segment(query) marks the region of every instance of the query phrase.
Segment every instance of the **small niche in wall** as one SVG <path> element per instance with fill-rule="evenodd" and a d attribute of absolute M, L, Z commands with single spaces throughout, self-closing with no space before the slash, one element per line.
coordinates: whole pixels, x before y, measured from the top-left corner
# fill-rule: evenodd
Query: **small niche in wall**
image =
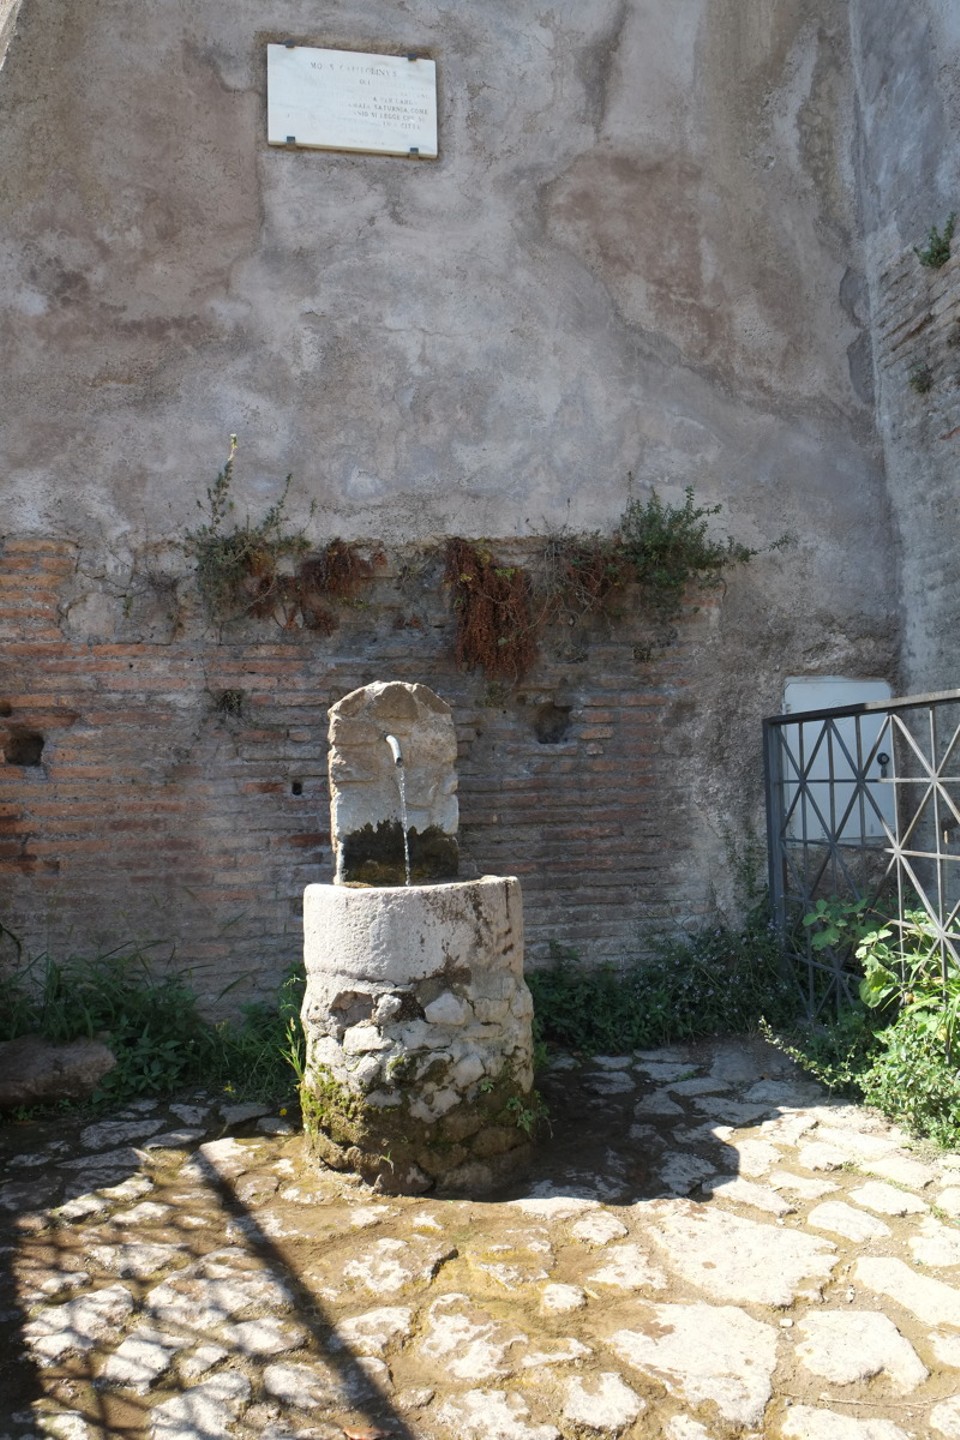
<path fill-rule="evenodd" d="M 537 707 L 533 721 L 535 734 L 539 744 L 558 744 L 566 740 L 569 734 L 571 709 L 551 702 Z"/>
<path fill-rule="evenodd" d="M 25 767 L 40 767 L 45 741 L 44 736 L 38 732 L 18 727 L 10 731 L 3 745 L 4 760 L 7 764 Z"/>

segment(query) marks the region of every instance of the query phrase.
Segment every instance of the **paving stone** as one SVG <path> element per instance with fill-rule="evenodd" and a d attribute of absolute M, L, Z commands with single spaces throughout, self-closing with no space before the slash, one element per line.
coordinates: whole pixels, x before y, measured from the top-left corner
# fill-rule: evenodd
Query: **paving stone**
<path fill-rule="evenodd" d="M 855 1263 L 855 1280 L 875 1292 L 886 1296 L 897 1304 L 909 1310 L 927 1325 L 947 1324 L 960 1329 L 960 1291 L 938 1279 L 919 1275 L 901 1260 L 894 1258 L 878 1258 L 862 1257 Z"/>
<path fill-rule="evenodd" d="M 276 1363 L 265 1367 L 263 1373 L 263 1389 L 267 1395 L 296 1409 L 309 1410 L 348 1405 L 352 1395 L 340 1371 L 315 1360 L 310 1363 Z"/>
<path fill-rule="evenodd" d="M 835 1146 L 814 1140 L 800 1147 L 797 1154 L 797 1163 L 806 1169 L 813 1171 L 833 1171 L 841 1169 L 849 1158 L 846 1152 Z"/>
<path fill-rule="evenodd" d="M 99 1440 L 98 1434 L 81 1414 L 75 1411 L 65 1411 L 57 1413 L 45 1412 L 32 1417 L 34 1423 L 39 1426 L 39 1431 L 31 1432 L 31 1436 L 36 1435 L 36 1440 Z"/>
<path fill-rule="evenodd" d="M 935 1204 L 948 1215 L 960 1219 L 960 1187 L 949 1186 L 943 1189 L 936 1196 Z"/>
<path fill-rule="evenodd" d="M 435 1412 L 437 1421 L 443 1429 L 444 1439 L 457 1440 L 560 1440 L 560 1432 L 553 1425 L 528 1423 L 529 1408 L 520 1395 L 499 1390 L 492 1391 L 470 1390 L 441 1404 Z"/>
<path fill-rule="evenodd" d="M 777 1189 L 806 1200 L 817 1199 L 826 1194 L 833 1193 L 839 1188 L 836 1183 L 799 1176 L 784 1170 L 778 1170 L 767 1174 L 767 1182 Z"/>
<path fill-rule="evenodd" d="M 625 1236 L 628 1232 L 626 1225 L 615 1216 L 606 1211 L 598 1211 L 586 1215 L 570 1225 L 570 1234 L 576 1239 L 584 1243 L 601 1246 Z"/>
<path fill-rule="evenodd" d="M 929 1373 L 911 1345 L 886 1315 L 849 1309 L 840 1311 L 811 1312 L 798 1325 L 799 1342 L 796 1348 L 797 1355 L 807 1369 L 837 1385 L 848 1385 L 882 1375 L 887 1377 L 898 1394 L 910 1393 L 927 1379 Z"/>
<path fill-rule="evenodd" d="M 293 1307 L 293 1295 L 284 1283 L 266 1273 L 220 1279 L 201 1279 L 181 1273 L 150 1290 L 144 1311 L 158 1323 L 175 1325 L 200 1331 L 208 1331 L 226 1323 L 249 1318 L 261 1310 L 288 1311 Z"/>
<path fill-rule="evenodd" d="M 179 1129 L 152 1136 L 143 1143 L 144 1150 L 148 1152 L 156 1150 L 182 1150 L 191 1146 L 206 1133 L 205 1129 L 194 1127 L 183 1127 Z"/>
<path fill-rule="evenodd" d="M 161 1404 L 153 1412 L 149 1429 L 150 1440 L 218 1440 L 229 1435 L 236 1419 L 250 1396 L 251 1388 L 249 1380 L 239 1373 L 229 1372 L 214 1377 Z"/>
<path fill-rule="evenodd" d="M 245 1172 L 255 1163 L 257 1151 L 252 1147 L 243 1145 L 231 1136 L 200 1145 L 195 1155 L 181 1167 L 180 1175 L 185 1179 L 194 1179 L 209 1183 L 212 1178 L 231 1179 Z"/>
<path fill-rule="evenodd" d="M 289 1352 L 301 1348 L 307 1341 L 307 1333 L 302 1326 L 281 1320 L 271 1315 L 221 1327 L 219 1334 L 224 1343 L 240 1354 L 249 1357 L 265 1357 Z"/>
<path fill-rule="evenodd" d="M 409 1307 L 390 1306 L 373 1309 L 353 1318 L 339 1320 L 327 1346 L 332 1350 L 347 1348 L 354 1354 L 381 1357 L 394 1341 L 408 1339 L 412 1329 L 413 1312 Z"/>
<path fill-rule="evenodd" d="M 592 1057 L 591 1063 L 601 1069 L 612 1071 L 621 1071 L 629 1069 L 633 1064 L 633 1055 L 621 1055 L 619 1056 L 596 1056 Z"/>
<path fill-rule="evenodd" d="M 702 1188 L 704 1192 L 718 1198 L 749 1206 L 781 1217 L 795 1212 L 796 1207 L 784 1199 L 774 1190 L 738 1176 L 731 1177 L 720 1176 L 704 1181 Z"/>
<path fill-rule="evenodd" d="M 710 1076 L 699 1076 L 676 1080 L 667 1084 L 664 1088 L 676 1095 L 680 1095 L 688 1098 L 702 1095 L 726 1093 L 729 1089 L 729 1083 Z"/>
<path fill-rule="evenodd" d="M 142 1173 L 135 1173 L 120 1183 L 103 1189 L 101 1193 L 111 1201 L 121 1201 L 125 1202 L 138 1199 L 154 1188 L 154 1182 L 146 1175 Z"/>
<path fill-rule="evenodd" d="M 607 1343 L 623 1362 L 664 1383 L 670 1393 L 694 1405 L 712 1401 L 726 1420 L 743 1425 L 759 1423 L 771 1394 L 771 1381 L 776 1362 L 777 1330 L 730 1306 L 656 1304 L 651 1307 L 654 1335 L 627 1329 L 616 1331 Z"/>
<path fill-rule="evenodd" d="M 271 1107 L 261 1102 L 250 1101 L 227 1104 L 221 1104 L 219 1110 L 224 1122 L 228 1126 L 242 1124 L 248 1121 L 257 1119 L 269 1113 Z"/>
<path fill-rule="evenodd" d="M 70 1222 L 81 1220 L 96 1214 L 103 1214 L 110 1209 L 111 1201 L 103 1194 L 87 1193 L 75 1197 L 59 1207 L 52 1212 L 53 1218 Z"/>
<path fill-rule="evenodd" d="M 347 1262 L 341 1269 L 346 1282 L 362 1287 L 374 1294 L 393 1294 L 410 1287 L 423 1288 L 431 1281 L 442 1264 L 456 1255 L 456 1248 L 444 1241 L 436 1241 L 423 1236 L 416 1236 L 404 1241 L 387 1237 L 376 1242 L 362 1255 Z"/>
<path fill-rule="evenodd" d="M 775 1145 L 765 1140 L 753 1138 L 745 1139 L 730 1139 L 727 1143 L 735 1153 L 737 1161 L 737 1168 L 742 1175 L 752 1177 L 764 1175 L 775 1165 L 779 1165 L 783 1158 L 781 1150 Z"/>
<path fill-rule="evenodd" d="M 717 1162 L 694 1154 L 672 1153 L 656 1166 L 655 1173 L 661 1187 L 666 1193 L 679 1196 L 688 1195 L 705 1181 L 717 1175 Z"/>
<path fill-rule="evenodd" d="M 507 1203 L 527 1214 L 548 1220 L 566 1218 L 580 1214 L 586 1210 L 598 1207 L 599 1201 L 594 1197 L 588 1198 L 584 1196 L 555 1194 L 533 1195 Z"/>
<path fill-rule="evenodd" d="M 656 1083 L 672 1082 L 690 1077 L 693 1067 L 683 1061 L 667 1060 L 642 1059 L 635 1062 L 634 1069 Z"/>
<path fill-rule="evenodd" d="M 939 1403 L 932 1408 L 929 1415 L 929 1422 L 934 1431 L 948 1440 L 960 1440 L 960 1397 L 955 1396 Z"/>
<path fill-rule="evenodd" d="M 268 1115 L 258 1121 L 256 1127 L 257 1131 L 262 1134 L 280 1136 L 296 1134 L 296 1128 L 290 1119 L 280 1115 Z"/>
<path fill-rule="evenodd" d="M 394 1216 L 397 1210 L 387 1204 L 371 1204 L 369 1205 L 360 1205 L 352 1209 L 349 1215 L 349 1224 L 356 1229 L 368 1228 Z"/>
<path fill-rule="evenodd" d="M 782 1079 L 766 1079 L 756 1082 L 743 1093 L 743 1099 L 748 1102 L 766 1101 L 779 1107 L 792 1109 L 812 1103 L 819 1099 L 822 1093 L 819 1085 L 809 1081 Z"/>
<path fill-rule="evenodd" d="M 821 1409 L 796 1404 L 788 1410 L 782 1422 L 781 1434 L 784 1440 L 915 1440 L 915 1438 L 891 1421 L 884 1419 L 860 1419 Z"/>
<path fill-rule="evenodd" d="M 559 1365 L 568 1365 L 572 1362 L 585 1358 L 592 1353 L 589 1347 L 571 1336 L 557 1341 L 547 1341 L 548 1348 L 533 1349 L 520 1356 L 519 1369 L 524 1370 L 538 1369 Z"/>
<path fill-rule="evenodd" d="M 144 1394 L 171 1367 L 177 1352 L 189 1344 L 189 1340 L 147 1327 L 142 1327 L 125 1338 L 115 1352 L 108 1356 L 100 1374 L 100 1380 L 112 1386 L 127 1387 Z"/>
<path fill-rule="evenodd" d="M 604 1263 L 587 1277 L 588 1283 L 626 1290 L 660 1290 L 666 1287 L 667 1278 L 663 1271 L 653 1264 L 644 1250 L 636 1244 L 628 1243 L 609 1247 L 598 1256 Z"/>
<path fill-rule="evenodd" d="M 98 1341 L 115 1332 L 116 1327 L 131 1313 L 134 1303 L 133 1296 L 126 1287 L 117 1284 L 74 1299 L 59 1306 L 44 1307 L 33 1319 L 23 1326 L 23 1338 L 33 1354 L 43 1364 L 50 1363 L 68 1353 L 91 1351 Z"/>
<path fill-rule="evenodd" d="M 162 1128 L 163 1120 L 142 1118 L 134 1121 L 106 1121 L 88 1126 L 81 1132 L 79 1139 L 82 1146 L 89 1150 L 97 1149 L 104 1150 L 120 1145 L 124 1142 L 135 1140 L 140 1141 Z"/>
<path fill-rule="evenodd" d="M 107 1171 L 137 1170 L 140 1165 L 140 1156 L 135 1148 L 129 1147 L 120 1147 L 107 1151 L 58 1161 L 58 1168 L 67 1172 L 82 1171 L 89 1188 L 96 1188 L 96 1184 L 91 1184 L 92 1177 Z"/>
<path fill-rule="evenodd" d="M 699 1422 L 688 1416 L 680 1415 L 671 1417 L 664 1423 L 663 1434 L 666 1440 L 712 1440 L 710 1432 Z"/>
<path fill-rule="evenodd" d="M 943 1224 L 931 1216 L 925 1216 L 920 1220 L 917 1232 L 909 1238 L 908 1245 L 915 1259 L 922 1264 L 938 1268 L 947 1268 L 960 1265 L 960 1228 Z"/>
<path fill-rule="evenodd" d="M 694 1108 L 701 1113 L 712 1116 L 726 1123 L 739 1127 L 750 1125 L 770 1114 L 771 1105 L 764 1103 L 751 1104 L 723 1096 L 698 1096 L 693 1101 Z"/>
<path fill-rule="evenodd" d="M 802 1294 L 819 1294 L 819 1283 L 829 1276 L 836 1262 L 836 1248 L 831 1242 L 796 1231 L 765 1224 L 684 1201 L 652 1201 L 647 1210 L 655 1219 L 647 1232 L 675 1271 L 716 1300 L 786 1306 Z"/>
<path fill-rule="evenodd" d="M 199 1125 L 208 1119 L 212 1108 L 206 1104 L 171 1104 L 169 1108 L 171 1112 L 186 1125 Z"/>
<path fill-rule="evenodd" d="M 618 1431 L 635 1420 L 646 1407 L 646 1402 L 622 1380 L 618 1373 L 606 1371 L 598 1374 L 570 1378 L 565 1382 L 562 1414 L 564 1419 L 594 1430 Z"/>
<path fill-rule="evenodd" d="M 148 1225 L 162 1221 L 171 1213 L 171 1206 L 150 1201 L 144 1201 L 128 1210 L 114 1213 L 112 1218 L 115 1225 L 122 1225 L 133 1227 Z"/>
<path fill-rule="evenodd" d="M 623 1071 L 584 1073 L 581 1077 L 581 1088 L 589 1094 L 605 1097 L 632 1093 L 637 1087 L 635 1079 L 630 1073 Z"/>
<path fill-rule="evenodd" d="M 763 1121 L 759 1128 L 763 1137 L 780 1145 L 796 1146 L 805 1135 L 809 1135 L 816 1127 L 816 1121 L 807 1110 L 791 1112 Z"/>
<path fill-rule="evenodd" d="M 224 1346 L 211 1341 L 204 1341 L 191 1352 L 181 1358 L 178 1364 L 178 1372 L 185 1380 L 197 1380 L 227 1357 L 229 1352 Z"/>
<path fill-rule="evenodd" d="M 682 1106 L 672 1099 L 666 1090 L 658 1090 L 642 1098 L 634 1107 L 634 1117 L 642 1120 L 652 1117 L 665 1117 L 682 1116 L 684 1112 Z"/>
<path fill-rule="evenodd" d="M 934 1355 L 938 1362 L 951 1368 L 960 1369 L 960 1334 L 933 1331 L 929 1334 L 928 1340 Z"/>
<path fill-rule="evenodd" d="M 820 1204 L 810 1211 L 807 1217 L 807 1224 L 815 1228 L 839 1235 L 858 1243 L 888 1237 L 891 1233 L 890 1228 L 882 1221 L 840 1201 L 829 1201 Z"/>
<path fill-rule="evenodd" d="M 923 1164 L 906 1156 L 894 1154 L 878 1160 L 866 1160 L 859 1162 L 861 1168 L 867 1172 L 899 1185 L 918 1190 L 924 1189 L 937 1178 L 937 1172 L 934 1166 Z"/>
<path fill-rule="evenodd" d="M 636 1062 L 660 1064 L 681 1063 L 687 1071 L 694 1071 L 699 1067 L 691 1063 L 689 1055 L 686 1051 L 675 1046 L 661 1046 L 654 1049 L 638 1049 L 633 1052 Z"/>
<path fill-rule="evenodd" d="M 581 1287 L 575 1285 L 559 1283 L 546 1284 L 541 1292 L 540 1309 L 546 1313 L 567 1313 L 583 1308 L 586 1304 L 586 1296 Z"/>
<path fill-rule="evenodd" d="M 445 1373 L 461 1381 L 485 1380 L 510 1373 L 514 1366 L 508 1356 L 512 1348 L 526 1343 L 527 1335 L 497 1321 L 490 1313 L 478 1306 L 466 1294 L 454 1292 L 438 1298 L 429 1306 L 417 1346 L 418 1352 L 431 1367 L 440 1366 Z"/>
<path fill-rule="evenodd" d="M 185 1263 L 187 1257 L 184 1246 L 178 1244 L 132 1241 L 114 1245 L 92 1245 L 87 1252 L 100 1268 L 123 1278 L 148 1280 L 177 1262 Z"/>
<path fill-rule="evenodd" d="M 821 1124 L 817 1129 L 815 1138 L 817 1142 L 834 1146 L 842 1151 L 852 1161 L 875 1160 L 887 1157 L 898 1148 L 897 1141 L 886 1135 L 866 1133 L 858 1129 L 833 1127 Z"/>
<path fill-rule="evenodd" d="M 929 1208 L 927 1204 L 914 1195 L 881 1181 L 870 1181 L 849 1192 L 849 1197 L 868 1209 L 891 1216 L 901 1216 L 926 1213 Z"/>

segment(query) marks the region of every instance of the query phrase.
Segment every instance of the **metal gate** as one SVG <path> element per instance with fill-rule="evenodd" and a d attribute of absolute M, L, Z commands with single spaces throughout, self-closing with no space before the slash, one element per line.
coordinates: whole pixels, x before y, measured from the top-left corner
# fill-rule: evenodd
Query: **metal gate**
<path fill-rule="evenodd" d="M 902 928 L 906 912 L 923 909 L 929 918 L 944 974 L 960 962 L 960 689 L 931 695 L 774 716 L 763 724 L 770 890 L 775 919 L 788 953 L 796 957 L 796 977 L 810 1018 L 854 998 L 860 977 L 847 952 L 812 946 L 812 928 L 801 923 L 819 899 L 864 900 Z"/>

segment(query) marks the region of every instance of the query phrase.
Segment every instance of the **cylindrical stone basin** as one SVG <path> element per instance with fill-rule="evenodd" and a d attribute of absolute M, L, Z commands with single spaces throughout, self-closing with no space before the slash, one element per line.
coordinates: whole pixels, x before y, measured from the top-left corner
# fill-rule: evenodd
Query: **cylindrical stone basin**
<path fill-rule="evenodd" d="M 307 886 L 304 897 L 306 991 L 302 1013 L 307 1042 L 306 1068 L 301 1091 L 306 1135 L 315 1155 L 337 1169 L 353 1169 L 385 1190 L 419 1194 L 435 1187 L 454 1192 L 483 1192 L 513 1175 L 527 1158 L 532 1117 L 532 1001 L 523 977 L 523 931 L 521 891 L 516 878 L 484 877 L 477 880 L 405 887 L 371 888 L 318 884 Z"/>

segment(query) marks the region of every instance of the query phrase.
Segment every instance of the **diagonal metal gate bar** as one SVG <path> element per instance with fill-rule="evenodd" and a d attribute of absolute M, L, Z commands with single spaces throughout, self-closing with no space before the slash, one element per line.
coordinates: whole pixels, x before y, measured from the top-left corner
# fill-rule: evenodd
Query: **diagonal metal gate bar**
<path fill-rule="evenodd" d="M 813 948 L 811 929 L 800 923 L 822 897 L 865 901 L 902 928 L 908 911 L 925 910 L 943 975 L 960 966 L 960 689 L 936 694 L 779 715 L 763 721 L 770 891 L 776 923 L 790 953 L 796 956 L 796 979 L 811 1019 L 854 998 L 860 978 L 845 953 Z"/>

